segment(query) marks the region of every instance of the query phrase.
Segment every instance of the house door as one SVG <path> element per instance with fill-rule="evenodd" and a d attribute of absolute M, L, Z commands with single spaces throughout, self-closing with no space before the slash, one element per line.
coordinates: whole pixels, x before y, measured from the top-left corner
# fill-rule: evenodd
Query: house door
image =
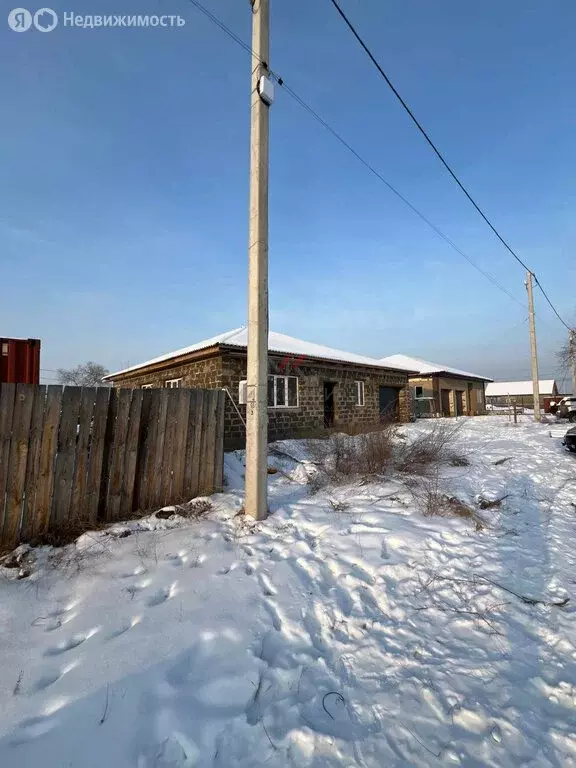
<path fill-rule="evenodd" d="M 393 387 L 379 386 L 379 404 L 380 422 L 398 421 L 399 390 Z"/>
<path fill-rule="evenodd" d="M 324 396 L 324 426 L 328 428 L 333 426 L 335 417 L 335 413 L 334 390 L 335 386 L 334 382 L 324 382 L 323 386 Z"/>
<path fill-rule="evenodd" d="M 446 389 L 441 389 L 440 393 L 441 395 L 441 412 L 442 416 L 451 416 L 450 409 L 450 390 Z"/>
<path fill-rule="evenodd" d="M 455 390 L 454 395 L 455 393 L 455 415 L 460 416 L 464 414 L 464 404 L 463 391 Z"/>

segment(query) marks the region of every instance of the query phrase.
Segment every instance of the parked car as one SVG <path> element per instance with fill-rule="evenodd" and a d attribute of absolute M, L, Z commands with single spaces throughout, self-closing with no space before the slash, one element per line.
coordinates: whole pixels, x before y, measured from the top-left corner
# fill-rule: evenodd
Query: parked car
<path fill-rule="evenodd" d="M 566 448 L 572 452 L 576 452 L 576 427 L 571 427 L 567 432 L 564 439 L 563 443 L 566 447 Z"/>
<path fill-rule="evenodd" d="M 560 418 L 567 418 L 571 422 L 576 421 L 576 396 L 568 396 L 561 399 L 557 411 L 557 416 Z"/>

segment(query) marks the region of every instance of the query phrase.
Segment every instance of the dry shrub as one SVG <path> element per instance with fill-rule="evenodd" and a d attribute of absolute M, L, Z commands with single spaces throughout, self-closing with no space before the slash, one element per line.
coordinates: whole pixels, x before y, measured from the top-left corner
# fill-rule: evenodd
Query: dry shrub
<path fill-rule="evenodd" d="M 183 517 L 197 519 L 206 515 L 213 510 L 213 504 L 206 498 L 197 498 L 183 504 L 175 505 L 175 513 Z"/>
<path fill-rule="evenodd" d="M 319 468 L 319 472 L 314 474 L 312 481 L 315 488 L 319 488 L 327 480 L 337 481 L 356 476 L 369 476 L 382 473 L 390 467 L 393 454 L 393 431 L 391 427 L 379 425 L 377 429 L 368 432 L 365 427 L 362 432 L 354 435 L 345 434 L 340 432 L 334 433 L 325 441 L 309 443 L 309 450 Z"/>
<path fill-rule="evenodd" d="M 59 547 L 63 547 L 76 541 L 80 536 L 88 531 L 101 531 L 108 527 L 110 523 L 97 523 L 78 520 L 68 520 L 56 525 L 51 524 L 48 530 L 36 536 L 29 542 L 32 547 L 46 546 Z"/>
<path fill-rule="evenodd" d="M 485 522 L 475 510 L 456 497 L 446 492 L 442 485 L 438 474 L 434 472 L 432 476 L 423 478 L 412 488 L 412 492 L 424 516 L 458 517 L 472 521 L 477 531 L 483 530 Z"/>
<path fill-rule="evenodd" d="M 437 422 L 432 425 L 431 429 L 419 435 L 412 440 L 396 446 L 395 455 L 395 466 L 402 473 L 424 475 L 429 474 L 432 468 L 442 463 L 449 463 L 455 466 L 465 466 L 469 464 L 467 457 L 460 451 L 456 450 L 455 445 L 462 423 L 453 423 Z"/>

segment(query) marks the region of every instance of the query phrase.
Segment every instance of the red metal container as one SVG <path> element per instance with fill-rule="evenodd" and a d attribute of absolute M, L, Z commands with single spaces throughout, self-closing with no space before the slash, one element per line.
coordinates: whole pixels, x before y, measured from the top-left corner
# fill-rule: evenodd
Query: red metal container
<path fill-rule="evenodd" d="M 0 383 L 21 383 L 38 384 L 40 372 L 40 347 L 41 343 L 39 339 L 20 339 L 0 337 Z"/>

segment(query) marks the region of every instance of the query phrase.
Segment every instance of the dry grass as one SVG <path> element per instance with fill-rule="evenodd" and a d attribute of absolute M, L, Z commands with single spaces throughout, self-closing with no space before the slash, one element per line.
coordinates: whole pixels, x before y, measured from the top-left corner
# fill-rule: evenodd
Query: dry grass
<path fill-rule="evenodd" d="M 395 464 L 397 469 L 403 473 L 422 476 L 428 474 L 440 464 L 447 463 L 453 466 L 467 466 L 470 462 L 463 452 L 456 450 L 455 446 L 462 424 L 457 422 L 451 423 L 439 422 L 433 424 L 432 428 L 411 440 L 396 446 L 395 453 Z"/>
<path fill-rule="evenodd" d="M 446 491 L 437 472 L 430 476 L 421 478 L 411 489 L 419 508 L 424 516 L 458 517 L 473 522 L 477 531 L 483 530 L 486 524 L 477 511 Z"/>
<path fill-rule="evenodd" d="M 97 523 L 78 520 L 70 520 L 57 525 L 50 525 L 49 529 L 43 533 L 36 536 L 29 542 L 31 547 L 47 546 L 51 546 L 56 548 L 63 547 L 75 542 L 80 536 L 88 531 L 100 531 L 109 527 L 110 523 Z"/>
<path fill-rule="evenodd" d="M 336 431 L 324 440 L 309 440 L 308 451 L 318 469 L 310 478 L 309 485 L 313 494 L 331 483 L 345 482 L 353 478 L 370 478 L 392 471 L 398 471 L 412 478 L 426 477 L 437 471 L 439 465 L 446 464 L 456 467 L 464 467 L 470 464 L 468 456 L 456 443 L 462 424 L 440 422 L 432 425 L 430 429 L 412 439 L 398 432 L 396 424 L 380 424 L 358 428 L 354 435 Z"/>
<path fill-rule="evenodd" d="M 340 432 L 334 433 L 325 441 L 317 442 L 310 442 L 308 448 L 319 469 L 311 479 L 311 484 L 318 488 L 323 486 L 323 481 L 341 481 L 354 476 L 368 476 L 380 474 L 389 468 L 393 453 L 393 429 L 388 425 L 379 425 L 371 431 L 364 430 L 354 435 L 345 434 Z"/>

